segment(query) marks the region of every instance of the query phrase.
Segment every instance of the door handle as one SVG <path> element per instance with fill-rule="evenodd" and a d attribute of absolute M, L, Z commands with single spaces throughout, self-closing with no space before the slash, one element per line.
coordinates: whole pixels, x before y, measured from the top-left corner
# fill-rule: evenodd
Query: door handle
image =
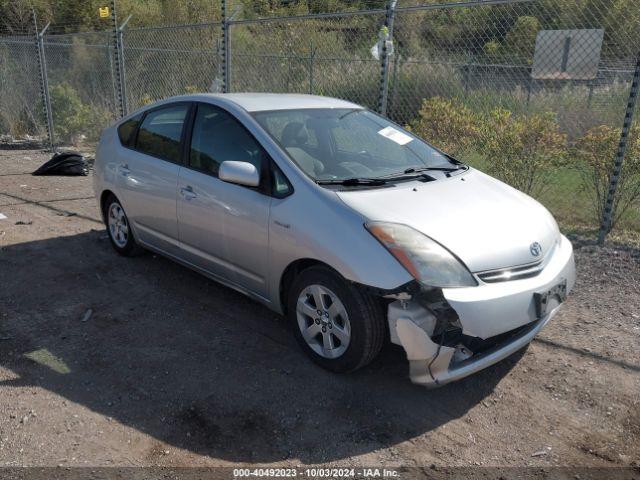
<path fill-rule="evenodd" d="M 186 200 L 190 200 L 193 199 L 197 197 L 197 195 L 193 190 L 192 186 L 187 186 L 180 189 L 181 196 L 182 195 Z"/>
<path fill-rule="evenodd" d="M 130 170 L 128 164 L 122 164 L 120 165 L 119 165 L 118 169 L 121 175 L 126 177 L 127 176 L 130 174 Z"/>

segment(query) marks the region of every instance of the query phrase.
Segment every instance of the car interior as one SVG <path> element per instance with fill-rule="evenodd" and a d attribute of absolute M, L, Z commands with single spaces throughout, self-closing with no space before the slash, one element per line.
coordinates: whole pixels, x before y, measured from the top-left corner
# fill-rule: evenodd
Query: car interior
<path fill-rule="evenodd" d="M 349 151 L 349 146 L 340 141 L 345 127 L 336 121 L 334 126 L 327 128 L 327 119 L 321 119 L 307 118 L 304 122 L 298 121 L 291 121 L 285 125 L 280 136 L 280 143 L 305 173 L 316 179 L 329 179 L 339 177 L 349 177 L 370 176 L 374 174 L 381 164 L 388 166 L 388 158 L 385 163 L 377 160 L 375 155 L 368 151 Z M 404 152 L 398 159 L 400 164 L 406 162 Z"/>

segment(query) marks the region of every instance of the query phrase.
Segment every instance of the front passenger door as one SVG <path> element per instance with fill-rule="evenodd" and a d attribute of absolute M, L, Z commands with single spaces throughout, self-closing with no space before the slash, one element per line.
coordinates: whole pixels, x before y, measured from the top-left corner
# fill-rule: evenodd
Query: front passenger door
<path fill-rule="evenodd" d="M 180 242 L 188 261 L 259 296 L 267 297 L 268 227 L 271 198 L 262 187 L 254 188 L 227 183 L 218 179 L 218 168 L 223 161 L 244 161 L 252 163 L 261 171 L 265 171 L 269 164 L 268 156 L 259 144 L 238 120 L 226 111 L 210 104 L 198 104 L 193 126 L 187 163 L 179 172 L 177 211 Z"/>

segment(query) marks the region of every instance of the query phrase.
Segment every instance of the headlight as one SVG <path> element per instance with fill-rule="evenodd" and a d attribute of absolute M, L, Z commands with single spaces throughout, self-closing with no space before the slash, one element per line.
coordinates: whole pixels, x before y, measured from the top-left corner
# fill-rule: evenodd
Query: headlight
<path fill-rule="evenodd" d="M 464 265 L 447 250 L 430 238 L 410 227 L 402 224 L 379 222 L 371 222 L 364 225 L 367 229 L 409 272 L 415 279 L 425 286 L 442 287 L 457 287 L 476 286 L 477 282 Z"/>

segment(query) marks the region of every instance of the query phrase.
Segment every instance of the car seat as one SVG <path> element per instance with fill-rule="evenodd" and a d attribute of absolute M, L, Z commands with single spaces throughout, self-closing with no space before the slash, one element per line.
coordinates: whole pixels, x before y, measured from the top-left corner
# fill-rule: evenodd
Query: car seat
<path fill-rule="evenodd" d="M 284 127 L 281 140 L 282 145 L 304 171 L 314 177 L 321 173 L 324 169 L 324 164 L 311 155 L 306 148 L 309 136 L 306 128 L 302 122 L 290 122 Z"/>

